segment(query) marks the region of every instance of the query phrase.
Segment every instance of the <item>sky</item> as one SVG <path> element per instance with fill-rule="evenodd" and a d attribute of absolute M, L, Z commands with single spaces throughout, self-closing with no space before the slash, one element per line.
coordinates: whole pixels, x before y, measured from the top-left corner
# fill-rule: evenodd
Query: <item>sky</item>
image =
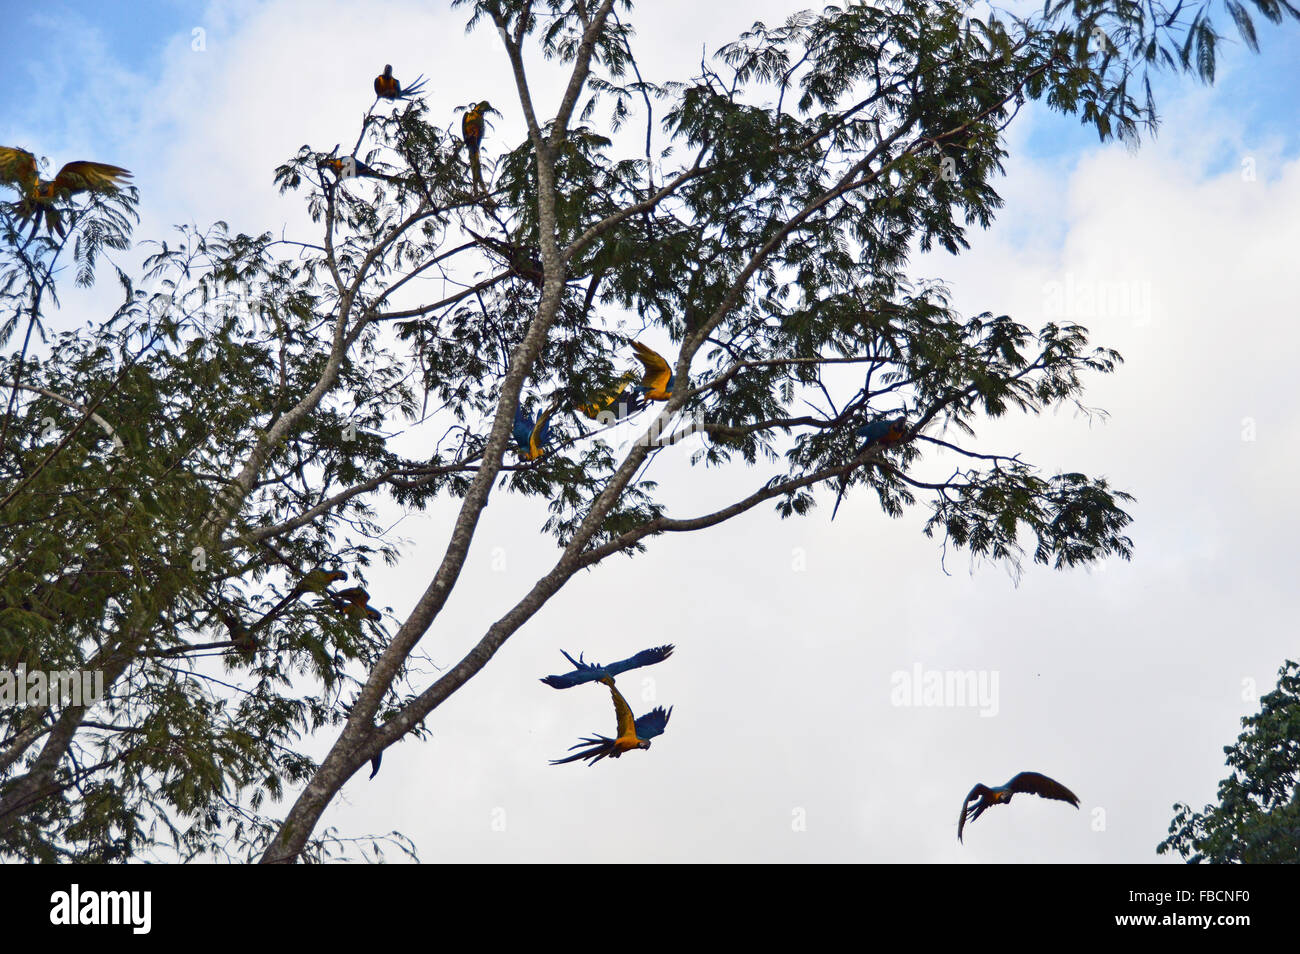
<path fill-rule="evenodd" d="M 959 312 L 1009 314 L 1028 326 L 1073 319 L 1126 358 L 1117 374 L 1088 379 L 1085 398 L 1105 419 L 1065 411 L 987 423 L 978 434 L 983 449 L 1022 454 L 1045 472 L 1084 471 L 1132 493 L 1134 558 L 1072 571 L 976 565 L 921 534 L 924 506 L 891 521 L 865 495 L 849 496 L 832 524 L 829 491 L 810 517 L 783 521 L 763 507 L 714 530 L 652 541 L 644 556 L 615 560 L 574 580 L 427 722 L 431 737 L 391 747 L 376 780 L 352 779 L 320 822 L 347 837 L 401 830 L 427 861 L 1154 862 L 1177 800 L 1204 806 L 1225 774 L 1223 752 L 1296 649 L 1292 543 L 1300 530 L 1292 497 L 1300 429 L 1294 370 L 1300 335 L 1294 284 L 1300 224 L 1300 29 L 1260 24 L 1260 56 L 1227 37 L 1212 89 L 1185 78 L 1156 85 L 1163 127 L 1134 154 L 1032 104 L 1010 130 L 1003 210 L 990 230 L 971 232 L 969 252 L 916 257 L 910 275 L 947 281 Z M 524 136 L 505 56 L 487 29 L 464 34 L 465 12 L 439 3 L 185 2 L 9 4 L 0 55 L 19 79 L 0 90 L 0 140 L 52 159 L 94 158 L 132 168 L 142 193 L 137 239 L 164 239 L 175 224 L 227 220 L 234 230 L 311 236 L 300 195 L 278 196 L 271 172 L 301 146 L 351 142 L 384 62 L 402 78 L 426 74 L 434 111 L 488 98 L 502 111 L 492 135 L 511 145 Z M 435 666 L 455 662 L 555 559 L 543 502 L 494 494 L 455 596 L 420 645 Z M 671 660 L 619 682 L 634 710 L 673 705 L 668 731 L 649 750 L 591 767 L 547 765 L 581 735 L 610 729 L 609 698 L 601 691 L 554 692 L 537 678 L 567 668 L 559 649 L 607 662 L 669 640 L 678 646 Z M 802 5 L 774 0 L 661 1 L 636 10 L 637 52 L 648 79 L 693 76 L 703 42 L 712 51 L 760 18 L 775 23 Z M 367 576 L 376 603 L 402 620 L 441 557 L 454 506 L 392 517 L 409 557 Z M 976 781 L 997 785 L 1023 769 L 1048 773 L 1081 796 L 1081 810 L 1027 796 L 983 816 L 958 844 L 955 829 L 961 799 Z M 671 514 L 687 517 L 762 482 L 759 472 L 690 470 L 683 455 L 655 460 Z M 120 294 L 111 280 L 85 293 L 68 289 L 50 327 L 69 327 L 110 313 Z M 984 696 L 931 706 L 904 693 L 919 676 L 972 673 Z M 534 55 L 540 102 L 558 101 L 557 71 Z M 920 479 L 944 477 L 938 461 L 918 466 Z"/>

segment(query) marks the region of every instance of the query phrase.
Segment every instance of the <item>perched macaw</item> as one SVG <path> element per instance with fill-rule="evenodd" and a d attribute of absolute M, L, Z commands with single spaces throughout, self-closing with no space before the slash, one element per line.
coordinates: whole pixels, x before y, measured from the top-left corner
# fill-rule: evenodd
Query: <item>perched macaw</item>
<path fill-rule="evenodd" d="M 625 752 L 635 749 L 648 749 L 652 746 L 649 740 L 662 734 L 670 717 L 672 709 L 665 710 L 659 707 L 635 719 L 628 704 L 616 687 L 612 678 L 605 677 L 598 680 L 609 688 L 614 705 L 616 717 L 616 736 L 612 738 L 599 735 L 583 739 L 569 750 L 583 749 L 575 754 L 558 760 L 552 760 L 550 764 L 557 765 L 581 759 L 589 760 L 589 766 L 606 757 L 619 758 Z"/>
<path fill-rule="evenodd" d="M 322 595 L 333 583 L 347 580 L 349 575 L 346 571 L 338 570 L 326 570 L 322 568 L 315 568 L 304 575 L 295 588 L 299 592 L 313 592 Z"/>
<path fill-rule="evenodd" d="M 232 630 L 232 642 L 234 647 L 246 661 L 252 661 L 257 651 L 260 647 L 256 637 L 240 623 L 236 622 Z"/>
<path fill-rule="evenodd" d="M 32 236 L 38 231 L 43 217 L 48 231 L 55 232 L 62 238 L 65 232 L 56 203 L 68 199 L 77 192 L 117 192 L 133 174 L 115 165 L 88 161 L 77 161 L 66 163 L 52 181 L 39 178 L 35 155 L 20 148 L 0 147 L 0 184 L 10 185 L 21 195 L 16 209 L 19 221 L 33 220 Z"/>
<path fill-rule="evenodd" d="M 959 818 L 958 837 L 961 842 L 964 826 L 967 821 L 973 822 L 989 807 L 1000 804 L 1008 804 L 1015 793 L 1030 793 L 1046 798 L 1065 801 L 1079 808 L 1079 799 L 1068 788 L 1048 777 L 1035 772 L 1021 772 L 1004 785 L 992 788 L 978 783 L 966 796 Z"/>
<path fill-rule="evenodd" d="M 469 105 L 462 118 L 462 136 L 467 147 L 475 191 L 480 192 L 485 191 L 481 168 L 480 149 L 485 123 L 485 114 L 493 108 L 488 101 Z"/>
<path fill-rule="evenodd" d="M 576 662 L 567 652 L 561 650 L 562 654 L 576 669 L 568 674 L 546 676 L 539 680 L 556 689 L 567 689 L 587 682 L 604 680 L 634 669 L 656 664 L 662 662 L 671 656 L 675 646 L 669 644 L 644 650 L 631 657 L 606 666 L 585 663 L 582 654 Z"/>
<path fill-rule="evenodd" d="M 358 586 L 327 594 L 335 608 L 351 619 L 359 621 L 363 619 L 368 619 L 376 621 L 382 619 L 382 614 L 368 606 L 370 596 L 364 588 Z"/>
<path fill-rule="evenodd" d="M 667 361 L 655 351 L 637 341 L 632 341 L 631 345 L 645 370 L 641 383 L 632 389 L 648 400 L 665 401 L 671 398 L 676 379 Z"/>
<path fill-rule="evenodd" d="M 603 412 L 612 411 L 615 420 L 620 420 L 646 406 L 646 401 L 640 392 L 627 386 L 636 376 L 632 373 L 628 373 L 614 383 L 610 389 L 598 394 L 592 404 L 579 405 L 578 408 L 588 419 L 597 420 Z"/>
<path fill-rule="evenodd" d="M 856 436 L 864 438 L 864 442 L 858 450 L 859 455 L 874 443 L 887 444 L 896 443 L 906 437 L 906 419 L 902 417 L 892 419 L 878 419 L 868 422 L 860 427 L 855 431 Z"/>
<path fill-rule="evenodd" d="M 376 171 L 360 160 L 350 156 L 345 157 L 329 157 L 322 160 L 321 165 L 333 172 L 339 180 L 355 177 L 370 177 L 380 179 L 387 179 L 388 177 Z"/>
<path fill-rule="evenodd" d="M 237 615 L 219 606 L 215 609 L 231 636 L 231 645 L 243 658 L 247 662 L 251 662 L 260 646 L 254 634 L 243 623 Z"/>
<path fill-rule="evenodd" d="M 518 455 L 525 461 L 532 461 L 544 456 L 545 446 L 551 441 L 551 432 L 549 420 L 555 409 L 554 403 L 535 421 L 532 415 L 526 411 L 521 403 L 516 410 L 511 434 L 516 442 Z"/>
<path fill-rule="evenodd" d="M 403 88 L 399 82 L 393 75 L 393 69 L 391 65 L 385 65 L 383 73 L 374 79 L 374 90 L 377 97 L 390 100 L 410 99 L 418 95 L 426 82 L 422 75 L 408 87 Z"/>
<path fill-rule="evenodd" d="M 856 429 L 855 435 L 864 439 L 855 456 L 859 456 L 874 444 L 889 445 L 899 442 L 907 436 L 906 419 L 901 416 L 893 419 L 879 418 L 868 422 Z M 848 484 L 849 475 L 847 473 L 841 477 L 838 493 L 832 514 L 832 521 L 835 517 Z"/>

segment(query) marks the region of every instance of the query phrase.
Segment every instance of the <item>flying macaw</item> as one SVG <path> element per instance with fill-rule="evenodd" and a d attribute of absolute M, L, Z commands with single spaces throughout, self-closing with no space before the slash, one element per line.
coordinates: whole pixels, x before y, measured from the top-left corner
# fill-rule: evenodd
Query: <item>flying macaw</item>
<path fill-rule="evenodd" d="M 544 456 L 545 446 L 551 441 L 551 432 L 549 420 L 557 405 L 553 404 L 535 421 L 521 404 L 516 410 L 511 434 L 516 442 L 518 455 L 525 461 L 532 461 Z"/>
<path fill-rule="evenodd" d="M 589 419 L 596 420 L 603 413 L 612 409 L 614 420 L 620 420 L 646 406 L 646 401 L 639 391 L 627 386 L 636 376 L 632 373 L 628 373 L 614 383 L 610 389 L 599 393 L 591 404 L 579 405 L 578 409 Z"/>
<path fill-rule="evenodd" d="M 906 419 L 902 416 L 890 419 L 880 418 L 867 422 L 855 430 L 855 435 L 864 439 L 855 456 L 859 456 L 874 444 L 889 445 L 903 440 L 907 436 Z M 832 520 L 834 520 L 848 484 L 849 474 L 841 476 L 837 497 L 832 514 Z"/>
<path fill-rule="evenodd" d="M 57 233 L 61 238 L 66 235 L 56 203 L 67 199 L 79 192 L 109 193 L 118 191 L 133 174 L 118 166 L 88 161 L 77 161 L 66 163 L 52 181 L 39 178 L 35 155 L 20 148 L 0 146 L 0 182 L 13 188 L 21 195 L 16 210 L 20 221 L 33 220 L 32 236 L 38 231 L 43 217 L 48 231 Z"/>
<path fill-rule="evenodd" d="M 641 383 L 632 389 L 650 400 L 667 401 L 672 396 L 675 378 L 667 361 L 655 351 L 637 341 L 632 341 L 631 345 L 645 370 Z"/>
<path fill-rule="evenodd" d="M 375 621 L 382 619 L 382 614 L 368 606 L 370 596 L 364 588 L 358 586 L 327 594 L 334 607 L 351 619 L 359 621 L 363 619 L 369 619 Z"/>
<path fill-rule="evenodd" d="M 399 82 L 393 75 L 393 69 L 391 65 L 385 65 L 383 73 L 374 79 L 374 90 L 377 97 L 389 100 L 410 99 L 418 95 L 426 82 L 422 75 L 408 87 L 403 88 Z"/>
<path fill-rule="evenodd" d="M 561 650 L 562 654 L 576 668 L 568 674 L 545 676 L 540 681 L 556 689 L 566 689 L 588 682 L 609 679 L 628 671 L 662 662 L 671 656 L 675 646 L 670 644 L 644 650 L 631 657 L 609 665 L 587 664 L 581 655 L 576 661 L 566 652 Z"/>
<path fill-rule="evenodd" d="M 1065 801 L 1079 807 L 1079 798 L 1063 785 L 1048 777 L 1035 772 L 1021 772 L 1004 785 L 992 788 L 978 783 L 966 796 L 959 819 L 958 836 L 960 843 L 965 823 L 969 821 L 973 823 L 987 808 L 998 804 L 1009 804 L 1015 793 L 1030 793 L 1046 798 Z"/>
<path fill-rule="evenodd" d="M 569 750 L 583 749 L 577 753 L 558 760 L 552 760 L 550 764 L 557 765 L 581 759 L 589 760 L 589 766 L 606 757 L 619 758 L 625 752 L 635 749 L 648 749 L 652 746 L 649 740 L 662 734 L 670 717 L 672 709 L 665 710 L 660 706 L 635 720 L 628 704 L 616 687 L 612 678 L 605 677 L 598 680 L 609 688 L 615 709 L 617 729 L 615 737 L 611 738 L 599 735 L 583 739 Z"/>
<path fill-rule="evenodd" d="M 485 191 L 481 168 L 480 147 L 485 125 L 485 114 L 493 109 L 487 100 L 469 106 L 462 118 L 462 136 L 468 150 L 475 192 Z"/>

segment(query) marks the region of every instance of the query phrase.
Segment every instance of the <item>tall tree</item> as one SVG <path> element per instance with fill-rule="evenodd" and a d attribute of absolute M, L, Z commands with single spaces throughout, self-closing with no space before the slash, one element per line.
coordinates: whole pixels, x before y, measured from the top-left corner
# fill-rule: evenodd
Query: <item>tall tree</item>
<path fill-rule="evenodd" d="M 1223 748 L 1232 774 L 1218 784 L 1218 805 L 1207 805 L 1198 814 L 1185 804 L 1175 804 L 1168 837 L 1156 848 L 1159 855 L 1175 851 L 1190 863 L 1300 863 L 1300 663 L 1288 660 L 1279 671 L 1277 688 L 1263 696 L 1259 713 L 1241 719 L 1245 730 L 1234 745 Z"/>
<path fill-rule="evenodd" d="M 652 82 L 637 65 L 630 3 L 609 0 L 458 0 L 472 24 L 500 31 L 528 138 L 502 154 L 485 107 L 481 189 L 462 144 L 422 100 L 382 105 L 365 118 L 350 156 L 305 146 L 276 172 L 283 190 L 302 190 L 320 235 L 299 241 L 229 233 L 223 225 L 160 244 L 111 321 L 66 337 L 39 359 L 19 350 L 0 365 L 9 400 L 0 459 L 0 662 L 104 673 L 105 699 L 0 711 L 0 850 L 23 857 L 104 860 L 171 848 L 184 857 L 223 852 L 275 862 L 326 857 L 348 844 L 316 829 L 321 814 L 355 770 L 413 732 L 578 572 L 667 534 L 708 530 L 762 504 L 798 516 L 841 491 L 869 487 L 890 517 L 926 505 L 925 532 L 978 558 L 1066 567 L 1130 552 L 1124 494 L 1078 472 L 1047 477 L 1016 455 L 975 444 L 981 419 L 1080 402 L 1087 374 L 1112 372 L 1120 359 L 1072 323 L 1030 328 L 1003 314 L 958 315 L 941 283 L 909 279 L 905 267 L 916 250 L 965 248 L 967 228 L 992 221 L 1006 128 L 1032 99 L 1130 143 L 1157 120 L 1145 72 L 1167 66 L 1213 77 L 1215 35 L 1205 12 L 1118 0 L 1067 0 L 1025 20 L 975 12 L 951 0 L 897 0 L 796 14 L 776 28 L 757 23 L 683 82 Z M 465 657 L 431 682 L 412 663 L 456 585 L 500 476 L 510 493 L 547 498 L 558 554 L 552 568 L 509 602 Z M 400 555 L 373 518 L 381 494 L 407 508 L 454 507 L 454 523 L 424 591 L 404 620 L 345 612 L 312 569 L 347 569 L 361 586 L 368 561 Z M 575 408 L 603 403 L 622 386 L 626 346 L 644 329 L 670 365 L 674 383 L 631 420 L 642 437 L 619 454 Z M 645 470 L 659 453 L 690 455 L 692 464 L 760 471 L 746 493 L 712 512 L 670 514 Z M 93 232 L 96 212 L 84 209 L 63 238 L 25 239 L 6 221 L 2 293 L 18 314 L 67 247 Z M 518 410 L 555 409 L 544 454 L 509 454 Z M 524 52 L 535 47 L 565 72 L 560 100 L 547 110 L 536 99 Z M 903 431 L 864 445 L 860 428 L 888 414 Z M 304 739 L 328 732 L 334 738 L 320 763 L 304 755 Z M 418 458 L 402 454 L 399 429 L 430 436 Z M 282 820 L 265 807 L 291 787 L 300 790 Z M 1255 0 L 1269 20 L 1297 11 L 1281 1 Z M 421 297 L 435 275 L 448 292 Z M 1244 36 L 1251 18 L 1228 3 Z"/>

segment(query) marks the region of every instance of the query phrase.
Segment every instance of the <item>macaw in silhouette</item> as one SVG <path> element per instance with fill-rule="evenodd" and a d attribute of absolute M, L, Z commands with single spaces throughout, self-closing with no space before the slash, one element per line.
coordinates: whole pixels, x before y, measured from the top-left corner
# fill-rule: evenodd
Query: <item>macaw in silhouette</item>
<path fill-rule="evenodd" d="M 586 664 L 582 654 L 576 662 L 567 652 L 561 650 L 562 654 L 575 668 L 571 673 L 544 677 L 540 681 L 555 689 L 567 689 L 587 682 L 598 681 L 614 677 L 628 671 L 662 662 L 671 656 L 675 646 L 668 644 L 642 651 L 629 658 L 604 666 L 597 664 Z"/>
<path fill-rule="evenodd" d="M 377 621 L 382 619 L 382 614 L 367 605 L 371 595 L 363 588 L 358 586 L 327 594 L 331 602 L 338 610 L 351 619 L 358 621 L 366 619 Z"/>
<path fill-rule="evenodd" d="M 383 73 L 374 79 L 374 90 L 377 97 L 389 100 L 410 99 L 419 95 L 426 82 L 422 75 L 408 87 L 404 88 L 393 75 L 393 69 L 391 65 L 385 65 Z"/>
<path fill-rule="evenodd" d="M 671 399 L 676 379 L 667 361 L 655 351 L 637 341 L 632 341 L 631 345 L 645 370 L 641 383 L 632 389 L 648 400 L 665 401 Z"/>
<path fill-rule="evenodd" d="M 1004 785 L 991 788 L 981 784 L 975 785 L 965 798 L 959 818 L 958 837 L 961 842 L 964 826 L 968 820 L 973 823 L 988 807 L 1000 804 L 1008 804 L 1015 793 L 1030 793 L 1046 798 L 1065 801 L 1079 808 L 1079 799 L 1069 789 L 1047 776 L 1034 772 L 1021 772 Z"/>
<path fill-rule="evenodd" d="M 474 189 L 477 193 L 485 191 L 481 167 L 480 147 L 484 130 L 486 113 L 493 110 L 488 100 L 469 106 L 462 118 L 462 136 L 468 150 Z"/>
<path fill-rule="evenodd" d="M 13 188 L 21 195 L 15 210 L 19 221 L 33 220 L 32 236 L 37 233 L 43 220 L 49 232 L 57 232 L 61 239 L 66 236 L 57 204 L 80 192 L 110 193 L 118 191 L 133 174 L 118 166 L 88 161 L 76 161 L 65 164 L 53 180 L 40 179 L 35 155 L 20 148 L 0 146 L 0 182 Z"/>
<path fill-rule="evenodd" d="M 512 430 L 512 435 L 516 443 L 518 455 L 525 461 L 533 461 L 545 455 L 545 447 L 551 440 L 550 418 L 555 410 L 556 404 L 549 406 L 535 422 L 531 414 L 527 412 L 521 403 L 516 410 Z"/>
<path fill-rule="evenodd" d="M 252 662 L 260 646 L 252 630 L 246 627 L 238 616 L 222 606 L 217 606 L 216 611 L 230 635 L 230 645 L 238 652 L 245 662 Z M 204 644 L 204 647 L 186 647 L 192 649 L 209 647 L 215 644 Z"/>
<path fill-rule="evenodd" d="M 637 749 L 650 749 L 650 740 L 664 732 L 672 710 L 659 707 L 635 719 L 625 699 L 617 689 L 612 678 L 605 677 L 598 680 L 609 688 L 614 705 L 616 718 L 616 735 L 611 738 L 597 734 L 583 739 L 569 750 L 583 749 L 577 753 L 558 760 L 552 760 L 550 764 L 557 765 L 581 759 L 589 760 L 589 766 L 606 757 L 619 758 L 625 752 Z"/>
<path fill-rule="evenodd" d="M 578 406 L 578 410 L 590 419 L 596 420 L 604 413 L 612 413 L 614 420 L 621 420 L 631 414 L 644 408 L 647 403 L 641 393 L 634 388 L 628 386 L 636 374 L 628 373 L 614 383 L 611 388 L 596 395 L 592 403 Z"/>
<path fill-rule="evenodd" d="M 855 457 L 860 456 L 873 445 L 878 444 L 885 446 L 897 443 L 907 437 L 906 418 L 900 416 L 892 419 L 879 418 L 869 421 L 856 429 L 855 435 L 864 439 L 864 443 L 859 447 Z M 837 496 L 832 515 L 832 521 L 837 513 L 848 484 L 850 471 L 841 477 Z"/>

